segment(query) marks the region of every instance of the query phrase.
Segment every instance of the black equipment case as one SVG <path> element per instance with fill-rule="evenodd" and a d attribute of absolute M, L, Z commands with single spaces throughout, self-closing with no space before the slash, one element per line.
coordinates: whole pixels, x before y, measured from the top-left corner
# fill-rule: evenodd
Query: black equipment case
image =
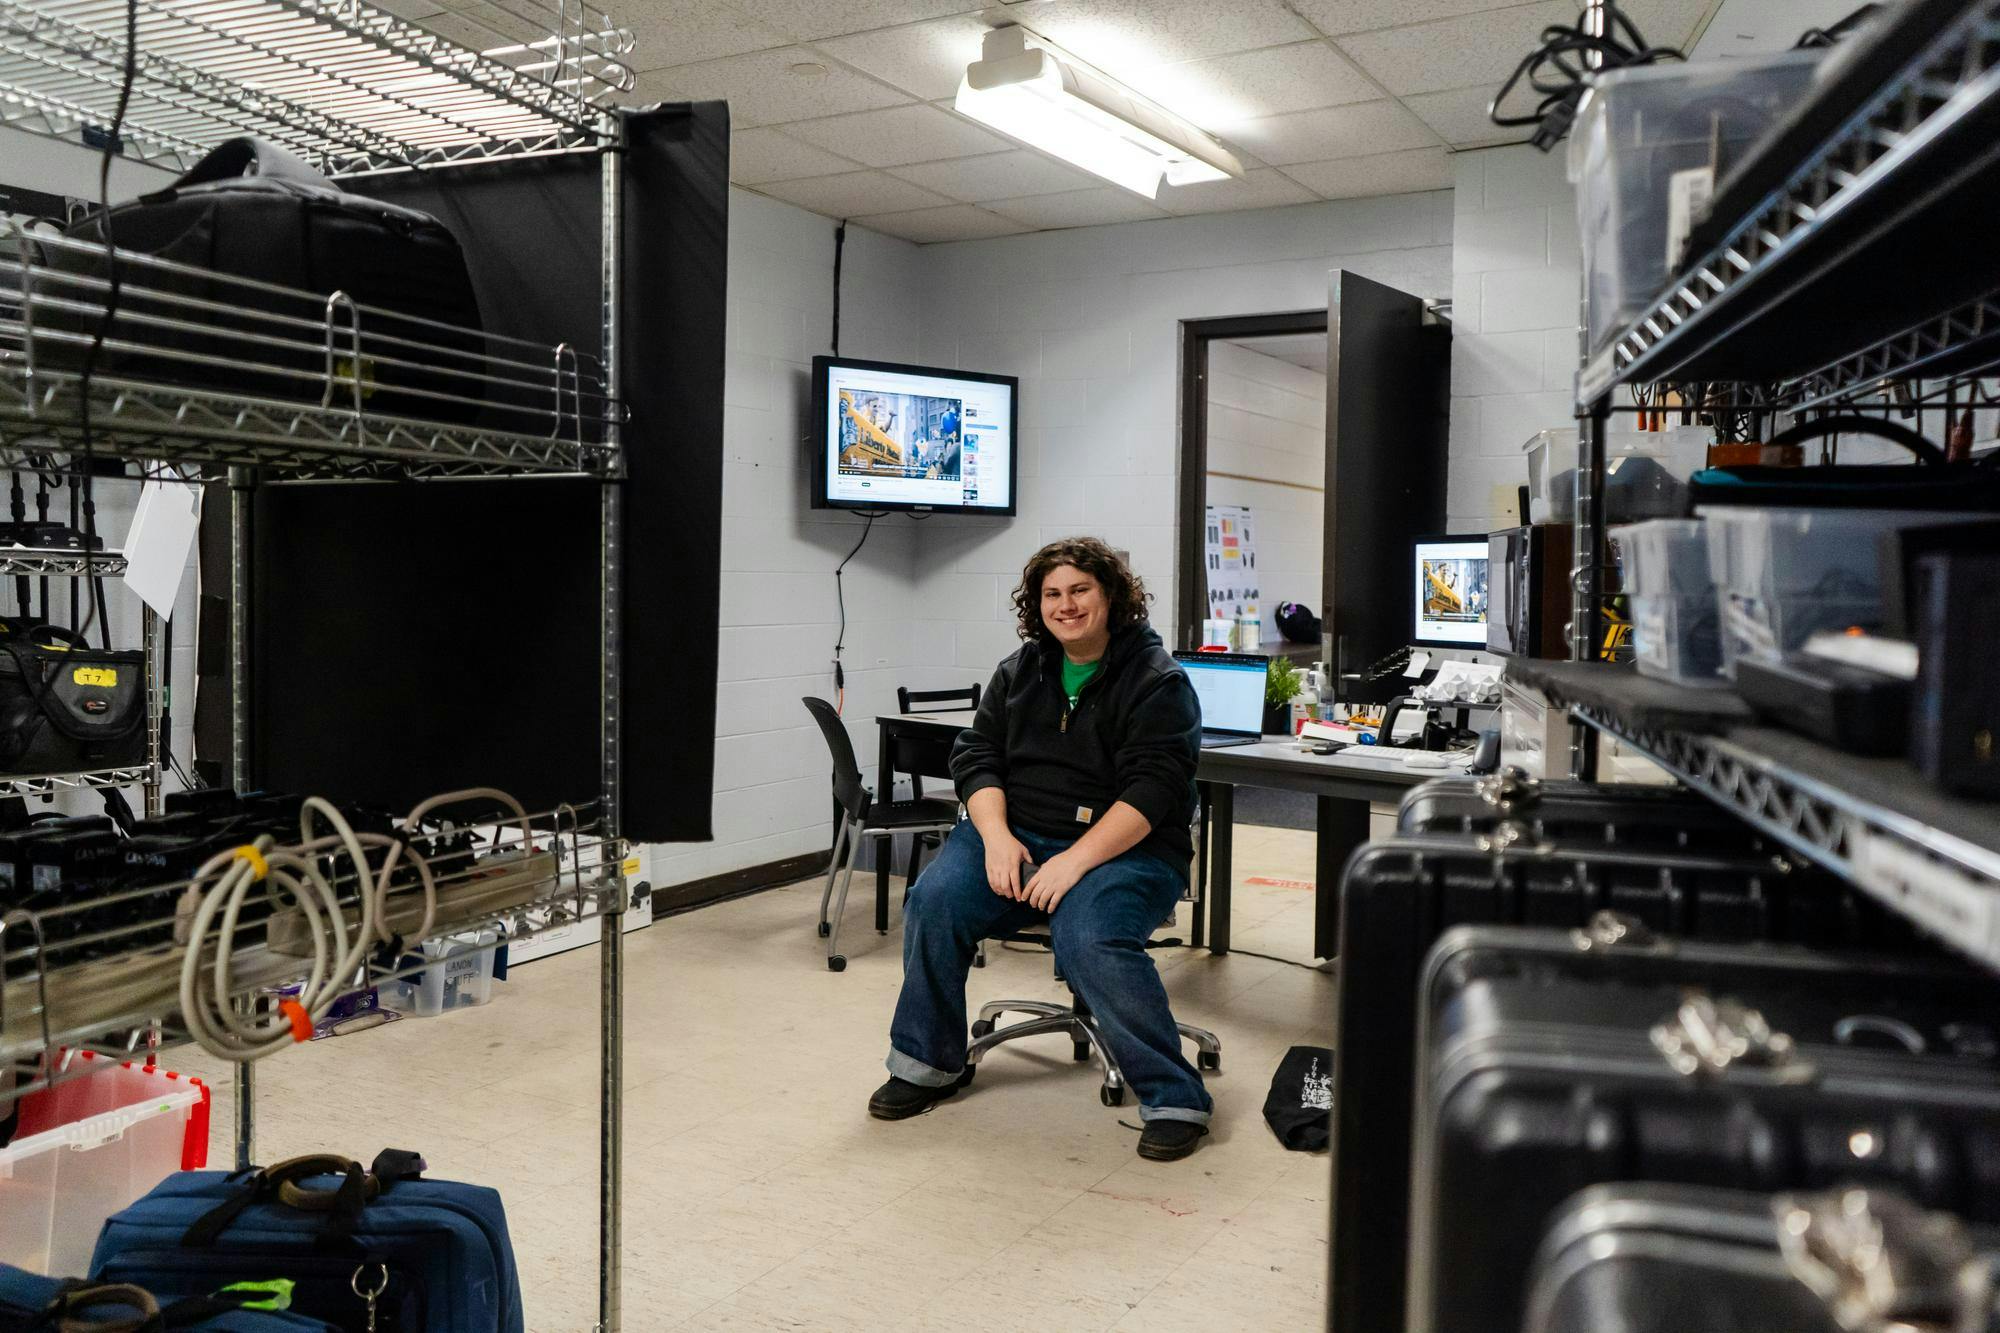
<path fill-rule="evenodd" d="M 337 387 L 332 406 L 350 406 L 357 389 L 370 412 L 463 422 L 480 416 L 486 381 L 481 316 L 459 242 L 447 228 L 426 213 L 345 191 L 282 149 L 249 137 L 224 141 L 172 185 L 109 210 L 113 248 L 197 267 L 201 272 L 116 261 L 123 285 L 118 308 L 119 341 L 146 333 L 147 350 L 107 346 L 95 366 L 101 375 L 133 375 L 270 398 L 320 401 L 326 389 L 326 327 L 330 321 Z M 106 266 L 100 253 L 51 247 L 51 266 L 101 281 Z M 73 239 L 104 243 L 106 216 L 95 213 L 68 228 Z M 188 299 L 232 312 L 185 328 Z M 64 317 L 73 335 L 94 335 L 99 317 L 93 311 Z M 61 294 L 102 304 L 102 291 L 92 286 Z M 214 278 L 213 273 L 293 289 L 288 293 Z M 336 291 L 370 312 L 329 306 Z M 351 329 L 359 323 L 362 364 L 354 365 Z M 80 362 L 84 336 L 73 343 Z"/>
<path fill-rule="evenodd" d="M 1842 1333 L 1821 1299 L 1792 1273 L 1780 1251 L 1779 1222 L 1768 1196 L 1714 1187 L 1641 1184 L 1595 1186 L 1574 1196 L 1558 1213 L 1545 1236 L 1530 1279 L 1524 1333 Z"/>
<path fill-rule="evenodd" d="M 1405 794 L 1398 809 L 1398 832 L 1406 834 L 1489 834 L 1505 823 L 1517 824 L 1534 842 L 1559 842 L 1666 851 L 1698 851 L 1709 855 L 1774 850 L 1748 825 L 1713 802 L 1678 787 L 1535 779 L 1511 769 L 1483 776 L 1438 778 L 1422 783 Z"/>
<path fill-rule="evenodd" d="M 1400 837 L 1364 845 L 1349 862 L 1340 887 L 1340 958 L 1336 997 L 1333 1224 L 1330 1290 L 1336 1328 L 1401 1329 L 1418 988 L 1424 957 L 1438 937 L 1455 925 L 1489 923 L 1577 928 L 1605 909 L 1617 910 L 1659 933 L 1725 940 L 1759 940 L 1879 949 L 1916 947 L 1914 932 L 1881 908 L 1820 872 L 1772 856 L 1693 854 L 1603 846 L 1601 831 L 1590 845 L 1553 846 L 1481 835 Z M 1665 802 L 1650 788 L 1619 796 L 1600 786 L 1582 795 L 1591 820 L 1612 819 L 1632 842 L 1659 841 L 1677 825 L 1689 796 Z M 1455 800 L 1423 796 L 1431 782 L 1406 799 L 1406 814 L 1424 803 L 1438 819 Z M 1544 793 L 1538 818 L 1568 825 L 1562 801 Z M 1617 818 L 1619 800 L 1636 812 Z"/>
<path fill-rule="evenodd" d="M 1613 1181 L 1732 1185 L 1763 1191 L 1889 1185 L 1924 1205 L 1988 1224 L 2000 1219 L 2000 1067 L 1990 1015 L 1991 978 L 1957 963 L 1783 948 L 1658 940 L 1626 922 L 1590 933 L 1483 928 L 1456 929 L 1441 940 L 1426 964 L 1412 1178 L 1408 1316 L 1409 1333 L 1515 1333 L 1522 1325 L 1526 1270 L 1558 1205 L 1584 1187 Z"/>

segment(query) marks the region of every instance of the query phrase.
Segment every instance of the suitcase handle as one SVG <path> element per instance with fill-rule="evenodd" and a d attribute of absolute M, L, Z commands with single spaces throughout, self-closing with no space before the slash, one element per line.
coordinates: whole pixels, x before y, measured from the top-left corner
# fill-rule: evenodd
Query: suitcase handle
<path fill-rule="evenodd" d="M 277 1163 L 264 1171 L 264 1188 L 281 1204 L 299 1211 L 327 1213 L 351 1210 L 358 1219 L 359 1209 L 351 1204 L 357 1197 L 362 1208 L 380 1195 L 381 1182 L 352 1159 L 332 1154 L 307 1154 Z M 332 1175 L 345 1177 L 342 1185 L 332 1190 L 309 1189 L 298 1182 L 309 1176 Z"/>
<path fill-rule="evenodd" d="M 147 1333 L 160 1327 L 160 1308 L 152 1295 L 140 1287 L 128 1284 L 78 1285 L 64 1291 L 42 1313 L 36 1327 L 46 1327 L 53 1333 Z M 85 1312 L 100 1307 L 115 1308 L 134 1313 L 103 1319 L 88 1317 Z"/>

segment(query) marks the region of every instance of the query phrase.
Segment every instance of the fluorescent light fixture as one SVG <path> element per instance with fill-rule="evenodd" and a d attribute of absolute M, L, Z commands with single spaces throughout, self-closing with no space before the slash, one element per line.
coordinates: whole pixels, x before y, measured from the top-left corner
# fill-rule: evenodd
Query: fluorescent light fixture
<path fill-rule="evenodd" d="M 1162 180 L 1175 185 L 1242 177 L 1243 169 L 1235 157 L 1215 139 L 1178 116 L 1066 55 L 1026 45 L 1024 28 L 1013 26 L 994 29 L 985 36 L 981 58 L 968 66 L 954 103 L 961 113 L 1035 149 L 1082 168 L 1147 199 L 1155 198 Z"/>

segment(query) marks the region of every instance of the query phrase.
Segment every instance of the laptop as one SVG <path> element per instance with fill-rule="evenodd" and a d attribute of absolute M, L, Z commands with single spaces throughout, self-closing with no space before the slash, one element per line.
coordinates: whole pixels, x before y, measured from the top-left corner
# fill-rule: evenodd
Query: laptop
<path fill-rule="evenodd" d="M 1198 652 L 1175 652 L 1173 656 L 1187 674 L 1199 701 L 1203 728 L 1201 745 L 1204 749 L 1253 744 L 1261 740 L 1268 658 L 1262 654 Z"/>

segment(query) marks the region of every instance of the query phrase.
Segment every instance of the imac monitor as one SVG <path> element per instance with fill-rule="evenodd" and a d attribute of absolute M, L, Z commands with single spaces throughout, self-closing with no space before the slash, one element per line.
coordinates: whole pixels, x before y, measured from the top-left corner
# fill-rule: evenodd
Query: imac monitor
<path fill-rule="evenodd" d="M 1414 547 L 1414 643 L 1424 646 L 1485 648 L 1487 641 L 1487 622 L 1489 606 L 1489 540 L 1486 534 L 1418 538 Z"/>
<path fill-rule="evenodd" d="M 895 511 L 943 511 L 1005 515 L 1016 513 L 1018 381 L 1015 377 L 821 356 L 813 360 L 813 507 Z"/>

